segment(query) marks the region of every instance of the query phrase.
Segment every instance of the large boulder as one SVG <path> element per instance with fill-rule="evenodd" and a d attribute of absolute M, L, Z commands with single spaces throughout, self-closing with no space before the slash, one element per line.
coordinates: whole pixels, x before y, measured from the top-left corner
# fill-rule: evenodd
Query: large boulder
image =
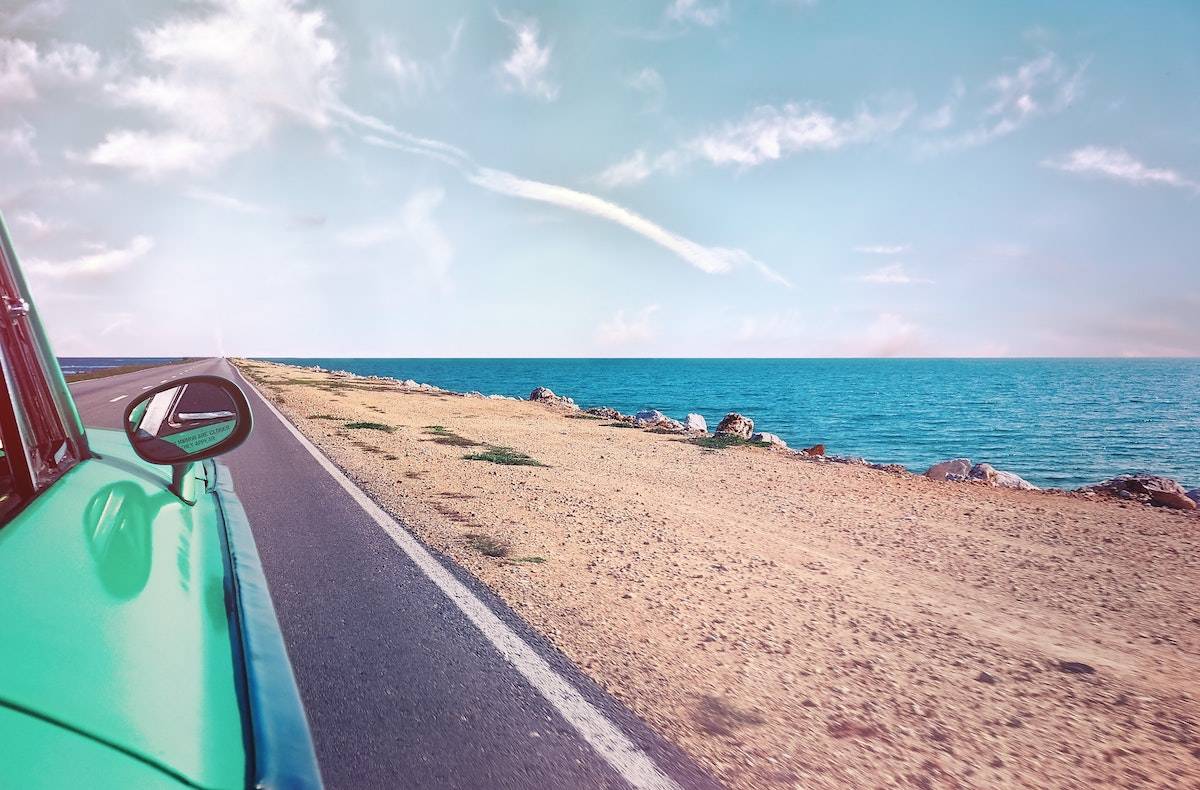
<path fill-rule="evenodd" d="M 565 406 L 572 410 L 578 408 L 572 398 L 563 396 L 556 395 L 553 391 L 546 387 L 539 386 L 532 391 L 529 397 L 530 401 L 538 402 L 552 405 Z"/>
<path fill-rule="evenodd" d="M 686 416 L 685 423 L 685 428 L 689 433 L 706 434 L 708 430 L 707 422 L 702 415 L 694 413 L 690 413 Z"/>
<path fill-rule="evenodd" d="M 804 449 L 802 452 L 809 456 L 824 456 L 826 451 L 824 443 L 820 443 Z"/>
<path fill-rule="evenodd" d="M 609 407 L 593 407 L 587 409 L 585 413 L 605 419 L 616 421 L 620 421 L 623 416 L 619 411 Z"/>
<path fill-rule="evenodd" d="M 1186 493 L 1186 496 L 1190 499 L 1200 507 L 1200 488 L 1196 488 Z"/>
<path fill-rule="evenodd" d="M 980 463 L 972 467 L 967 476 L 969 479 L 982 481 L 991 486 L 1029 490 L 1041 490 L 1014 473 L 1006 471 L 998 470 L 986 463 Z"/>
<path fill-rule="evenodd" d="M 772 448 L 787 449 L 787 444 L 782 438 L 772 433 L 759 432 L 752 434 L 751 441 L 765 443 L 771 446 Z"/>
<path fill-rule="evenodd" d="M 660 432 L 668 432 L 681 434 L 686 432 L 686 426 L 677 420 L 670 418 L 666 418 L 655 425 L 654 429 Z"/>
<path fill-rule="evenodd" d="M 955 476 L 960 479 L 966 479 L 973 466 L 969 458 L 957 458 L 944 461 L 933 465 L 925 473 L 925 477 L 935 480 L 946 480 L 948 476 Z"/>
<path fill-rule="evenodd" d="M 1192 510 L 1197 509 L 1197 503 L 1179 483 L 1171 478 L 1149 475 L 1122 475 L 1079 490 L 1114 497 L 1175 509 Z"/>
<path fill-rule="evenodd" d="M 652 427 L 669 419 L 661 411 L 654 409 L 649 409 L 636 412 L 633 418 L 634 424 L 643 427 Z"/>
<path fill-rule="evenodd" d="M 721 421 L 715 431 L 716 435 L 726 435 L 748 440 L 754 431 L 754 421 L 738 413 L 728 413 Z"/>

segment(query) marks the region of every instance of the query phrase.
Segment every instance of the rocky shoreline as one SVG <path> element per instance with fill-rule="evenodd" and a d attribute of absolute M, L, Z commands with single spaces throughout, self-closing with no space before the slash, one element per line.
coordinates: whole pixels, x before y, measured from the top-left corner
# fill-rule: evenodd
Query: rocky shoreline
<path fill-rule="evenodd" d="M 985 462 L 973 463 L 969 458 L 955 458 L 935 463 L 922 473 L 913 472 L 900 464 L 871 462 L 861 456 L 839 456 L 826 453 L 824 443 L 794 450 L 776 434 L 755 430 L 754 420 L 735 412 L 728 413 L 710 435 L 704 415 L 689 412 L 683 421 L 669 417 L 657 409 L 646 409 L 629 416 L 609 407 L 582 408 L 570 397 L 557 394 L 547 387 L 537 386 L 526 400 L 646 430 L 700 438 L 712 436 L 762 447 L 809 462 L 859 465 L 898 475 L 917 475 L 939 481 L 972 484 L 1090 498 L 1108 498 L 1158 507 L 1200 512 L 1200 486 L 1190 490 L 1172 478 L 1138 473 L 1122 475 L 1075 489 L 1039 488 L 1011 471 L 1000 470 Z M 342 378 L 352 378 L 384 383 L 406 390 L 482 399 L 520 401 L 516 397 L 496 394 L 486 395 L 477 391 L 458 392 L 415 381 L 375 375 L 364 376 L 343 370 L 327 370 L 318 366 L 290 366 Z"/>

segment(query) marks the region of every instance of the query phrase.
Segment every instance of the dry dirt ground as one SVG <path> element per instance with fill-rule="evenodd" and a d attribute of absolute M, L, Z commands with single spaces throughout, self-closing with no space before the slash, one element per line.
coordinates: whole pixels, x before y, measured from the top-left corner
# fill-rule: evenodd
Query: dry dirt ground
<path fill-rule="evenodd" d="M 395 385 L 259 363 L 242 365 L 307 436 L 421 538 L 477 575 L 604 687 L 732 787 L 1200 787 L 1200 515 L 1141 506 L 900 476 L 859 466 L 816 463 L 758 448 L 703 449 L 681 439 L 575 417 L 545 405 L 403 391 Z M 546 466 L 510 466 L 463 458 L 493 445 L 522 451 Z M 345 427 L 352 422 L 380 423 L 391 430 Z"/>

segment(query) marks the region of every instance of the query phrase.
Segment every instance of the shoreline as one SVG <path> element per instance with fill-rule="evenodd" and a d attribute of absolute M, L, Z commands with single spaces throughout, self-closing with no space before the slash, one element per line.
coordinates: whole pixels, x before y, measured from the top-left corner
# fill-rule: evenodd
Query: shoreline
<path fill-rule="evenodd" d="M 1137 471 L 1124 472 L 1107 479 L 1095 481 L 1073 488 L 1038 486 L 1028 483 L 1016 472 L 997 469 L 988 461 L 973 462 L 970 458 L 955 456 L 932 463 L 925 472 L 915 471 L 899 463 L 871 461 L 862 456 L 826 454 L 824 444 L 813 445 L 821 452 L 812 453 L 792 448 L 776 434 L 754 430 L 755 422 L 735 412 L 728 412 L 726 417 L 734 416 L 749 423 L 751 431 L 745 438 L 750 439 L 755 434 L 766 437 L 773 449 L 791 453 L 805 460 L 849 464 L 859 464 L 891 473 L 930 477 L 936 480 L 1042 491 L 1046 493 L 1093 497 L 1105 496 L 1178 509 L 1196 509 L 1200 504 L 1200 480 L 1189 483 L 1160 475 Z M 709 434 L 704 416 L 688 414 L 688 419 L 699 418 L 700 432 L 653 408 L 629 416 L 607 406 L 579 407 L 572 397 L 555 393 L 547 387 L 536 386 L 528 398 L 499 394 L 484 394 L 477 390 L 457 391 L 430 384 L 380 375 L 363 375 L 344 370 L 327 369 L 317 365 L 305 366 L 259 359 L 247 359 L 251 362 L 259 362 L 334 376 L 393 384 L 411 390 L 490 400 L 537 401 L 627 423 L 643 429 L 692 435 Z M 647 415 L 650 421 L 643 421 L 640 415 Z M 720 433 L 719 425 L 713 434 Z M 1160 493 L 1164 487 L 1169 493 Z"/>
<path fill-rule="evenodd" d="M 1010 786 L 1037 776 L 1040 787 L 1143 781 L 1186 784 L 1199 779 L 1200 627 L 1193 600 L 1200 583 L 1200 520 L 1196 513 L 1144 506 L 1125 500 L 943 482 L 848 463 L 808 460 L 749 443 L 710 449 L 681 434 L 615 428 L 626 423 L 586 417 L 565 403 L 456 395 L 431 387 L 235 359 L 235 364 L 338 466 L 427 543 L 479 579 L 584 672 L 730 787 L 834 787 L 891 784 Z"/>

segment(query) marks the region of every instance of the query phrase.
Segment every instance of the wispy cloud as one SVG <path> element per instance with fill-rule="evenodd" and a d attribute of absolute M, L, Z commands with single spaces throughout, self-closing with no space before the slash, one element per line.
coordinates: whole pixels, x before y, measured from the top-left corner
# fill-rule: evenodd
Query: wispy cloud
<path fill-rule="evenodd" d="M 1200 193 L 1200 182 L 1187 177 L 1172 169 L 1148 166 L 1123 149 L 1094 146 L 1086 146 L 1073 151 L 1061 159 L 1045 160 L 1042 164 L 1047 167 L 1072 173 L 1097 175 L 1137 185 L 1157 184 L 1179 188 Z"/>
<path fill-rule="evenodd" d="M 506 90 L 517 92 L 546 101 L 554 101 L 559 95 L 559 86 L 549 79 L 552 45 L 539 43 L 540 31 L 538 20 L 532 18 L 524 20 L 511 20 L 497 14 L 499 20 L 509 27 L 515 38 L 514 48 L 508 58 L 498 66 L 502 84 Z"/>
<path fill-rule="evenodd" d="M 147 129 L 116 129 L 107 133 L 103 141 L 78 158 L 93 164 L 127 170 L 142 176 L 159 177 L 172 172 L 201 171 L 262 143 L 281 124 L 296 123 L 317 129 L 327 128 L 339 103 L 338 46 L 324 33 L 325 19 L 323 12 L 301 10 L 293 0 L 223 0 L 205 17 L 177 17 L 138 34 L 142 72 L 106 84 L 106 94 L 113 103 L 146 111 L 157 123 Z"/>
<path fill-rule="evenodd" d="M 486 189 L 511 196 L 555 205 L 604 219 L 624 227 L 663 247 L 703 272 L 712 274 L 727 273 L 739 267 L 750 266 L 778 284 L 790 285 L 786 279 L 743 250 L 704 246 L 668 230 L 646 218 L 614 203 L 590 194 L 551 184 L 526 179 L 498 170 L 483 168 L 467 177 L 471 182 Z"/>
<path fill-rule="evenodd" d="M 903 264 L 898 262 L 886 265 L 856 278 L 859 282 L 887 285 L 928 284 L 933 280 L 916 277 L 907 272 Z"/>
<path fill-rule="evenodd" d="M 398 257 L 410 266 L 414 264 L 442 291 L 449 291 L 452 287 L 450 272 L 455 253 L 454 246 L 438 222 L 435 213 L 444 198 L 444 191 L 438 187 L 416 191 L 404 204 L 396 217 L 347 229 L 337 235 L 338 241 L 350 249 L 365 250 L 401 245 L 406 253 Z"/>
<path fill-rule="evenodd" d="M 953 81 L 950 93 L 943 103 L 934 111 L 923 116 L 920 121 L 921 127 L 928 131 L 941 131 L 951 126 L 954 122 L 958 106 L 966 92 L 965 82 L 961 78 L 957 78 Z"/>
<path fill-rule="evenodd" d="M 380 35 L 372 44 L 372 56 L 378 69 L 389 76 L 399 88 L 402 95 L 411 98 L 418 98 L 443 88 L 455 56 L 459 48 L 465 23 L 461 20 L 449 29 L 449 40 L 447 46 L 436 58 L 424 59 L 403 53 L 391 37 Z"/>
<path fill-rule="evenodd" d="M 16 213 L 13 218 L 14 223 L 23 229 L 22 235 L 31 240 L 42 240 L 57 235 L 69 227 L 66 223 L 46 218 L 31 210 L 26 210 Z"/>
<path fill-rule="evenodd" d="M 626 83 L 630 88 L 644 96 L 646 101 L 645 111 L 654 111 L 661 108 L 666 92 L 665 82 L 659 72 L 651 67 L 645 67 L 628 77 Z"/>
<path fill-rule="evenodd" d="M 625 309 L 619 310 L 597 328 L 595 335 L 596 342 L 603 346 L 623 346 L 648 343 L 656 337 L 656 331 L 652 324 L 652 318 L 660 309 L 659 305 L 651 304 L 627 316 Z"/>
<path fill-rule="evenodd" d="M 32 276 L 58 280 L 102 277 L 122 271 L 150 252 L 154 245 L 153 239 L 147 236 L 140 235 L 133 238 L 124 248 L 110 248 L 104 245 L 98 245 L 94 251 L 70 259 L 55 261 L 38 258 L 27 259 L 22 268 Z"/>
<path fill-rule="evenodd" d="M 930 151 L 979 146 L 1008 135 L 1024 127 L 1035 117 L 1060 112 L 1068 107 L 1081 95 L 1083 75 L 1086 69 L 1086 63 L 1072 69 L 1063 64 L 1054 52 L 1046 52 L 1010 71 L 1002 73 L 991 79 L 986 85 L 987 103 L 978 122 L 973 128 L 944 137 L 927 144 L 925 148 Z M 942 118 L 927 118 L 937 129 Z M 944 128 L 951 126 L 949 122 L 939 127 Z M 947 120 L 953 121 L 952 114 Z"/>
<path fill-rule="evenodd" d="M 0 154 L 18 157 L 32 164 L 37 164 L 39 160 L 38 155 L 33 143 L 36 136 L 36 131 L 32 125 L 22 120 L 15 126 L 5 129 L 0 129 Z"/>
<path fill-rule="evenodd" d="M 272 212 L 264 206 L 223 193 L 199 188 L 192 188 L 185 191 L 185 195 L 192 199 L 239 213 L 250 215 L 264 215 Z"/>
<path fill-rule="evenodd" d="M 894 244 L 890 245 L 884 244 L 876 245 L 864 245 L 855 247 L 854 251 L 859 253 L 879 255 L 895 255 L 904 253 L 910 249 L 910 245 L 906 244 Z"/>
<path fill-rule="evenodd" d="M 713 3 L 702 0 L 672 0 L 664 11 L 664 18 L 672 22 L 707 27 L 713 27 L 725 21 L 729 13 L 729 5 L 727 1 Z"/>
<path fill-rule="evenodd" d="M 657 171 L 673 171 L 692 161 L 705 161 L 716 166 L 749 168 L 784 159 L 801 152 L 821 150 L 831 151 L 881 138 L 898 130 L 912 113 L 912 106 L 906 103 L 897 109 L 881 112 L 864 108 L 850 118 L 838 118 L 811 104 L 789 103 L 779 107 L 768 105 L 760 106 L 744 117 L 701 134 L 653 158 L 648 157 L 641 151 L 607 169 L 596 179 L 610 187 L 639 182 Z"/>
<path fill-rule="evenodd" d="M 15 30 L 29 27 L 37 27 L 56 19 L 64 13 L 66 5 L 65 0 L 32 0 L 23 4 L 16 4 L 15 10 L 10 12 L 3 12 L 0 16 L 3 20 L 0 26 L 11 30 Z"/>

